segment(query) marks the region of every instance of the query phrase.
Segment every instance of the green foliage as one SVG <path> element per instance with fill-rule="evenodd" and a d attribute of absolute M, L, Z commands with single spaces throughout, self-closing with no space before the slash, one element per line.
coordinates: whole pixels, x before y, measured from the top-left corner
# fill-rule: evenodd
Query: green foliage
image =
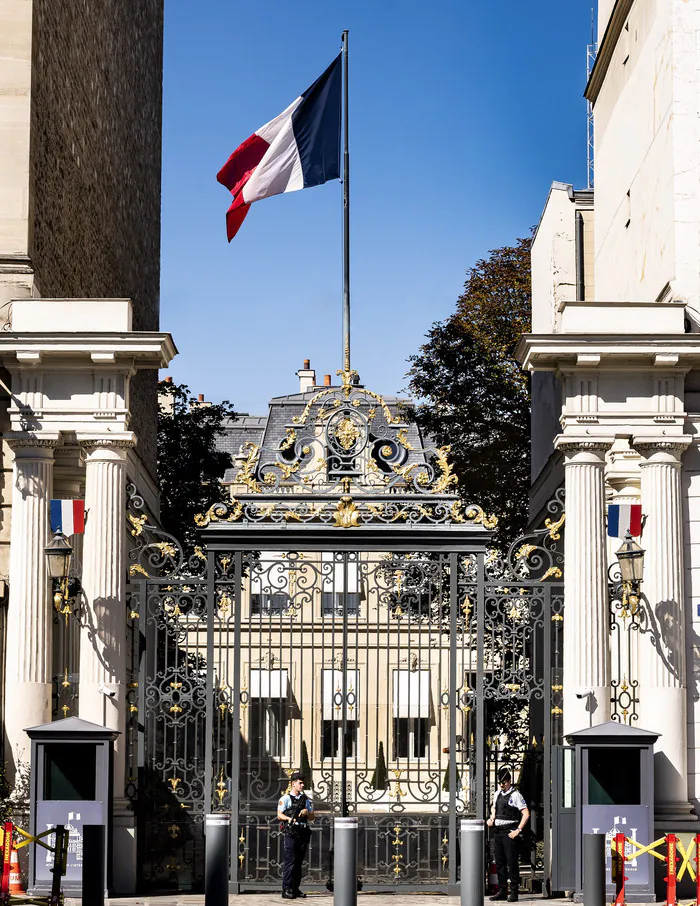
<path fill-rule="evenodd" d="M 383 745 L 380 740 L 377 753 L 375 768 L 370 781 L 370 786 L 375 790 L 381 791 L 386 789 L 388 785 L 388 774 Z"/>
<path fill-rule="evenodd" d="M 414 416 L 421 428 L 439 444 L 451 444 L 453 461 L 459 480 L 459 492 L 466 503 L 476 503 L 498 516 L 497 542 L 508 542 L 521 533 L 527 523 L 527 498 L 529 486 L 529 442 L 530 398 L 528 380 L 513 355 L 521 334 L 530 330 L 530 238 L 517 240 L 517 245 L 494 250 L 468 270 L 465 286 L 454 313 L 443 322 L 434 322 L 418 354 L 410 358 L 409 387 L 418 400 Z"/>
<path fill-rule="evenodd" d="M 191 396 L 188 386 L 163 381 L 159 385 L 158 442 L 158 475 L 161 492 L 161 521 L 164 529 L 179 539 L 187 549 L 191 549 L 196 540 L 194 517 L 197 513 L 205 512 L 212 504 L 226 500 L 228 495 L 220 480 L 231 463 L 231 455 L 216 449 L 216 439 L 222 436 L 224 422 L 237 416 L 228 401 L 204 406 Z"/>
<path fill-rule="evenodd" d="M 309 758 L 306 741 L 302 740 L 300 771 L 305 777 L 309 786 L 312 782 L 312 770 Z"/>

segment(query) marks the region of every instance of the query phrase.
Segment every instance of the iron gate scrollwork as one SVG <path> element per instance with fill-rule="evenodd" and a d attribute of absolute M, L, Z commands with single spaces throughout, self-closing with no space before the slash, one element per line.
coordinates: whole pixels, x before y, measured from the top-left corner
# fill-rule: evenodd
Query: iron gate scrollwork
<path fill-rule="evenodd" d="M 246 449 L 231 503 L 215 505 L 199 518 L 201 546 L 185 554 L 179 544 L 143 519 L 135 492 L 129 497 L 136 544 L 131 553 L 129 604 L 132 617 L 133 687 L 137 689 L 130 750 L 135 758 L 131 796 L 138 807 L 144 886 L 198 889 L 203 879 L 203 815 L 210 810 L 232 812 L 231 881 L 233 889 L 275 887 L 280 884 L 281 834 L 275 817 L 277 802 L 295 768 L 307 773 L 317 813 L 309 855 L 309 882 L 323 885 L 331 872 L 332 817 L 352 813 L 360 819 L 359 869 L 366 887 L 442 889 L 458 883 L 457 824 L 460 816 L 483 816 L 498 766 L 511 764 L 531 801 L 542 845 L 531 864 L 541 875 L 547 860 L 549 809 L 549 746 L 557 740 L 561 711 L 562 501 L 555 501 L 543 531 L 516 543 L 501 557 L 491 549 L 491 522 L 477 506 L 465 507 L 450 491 L 455 482 L 446 448 L 426 449 L 398 413 L 344 372 L 341 387 L 321 390 L 293 417 L 273 450 Z"/>

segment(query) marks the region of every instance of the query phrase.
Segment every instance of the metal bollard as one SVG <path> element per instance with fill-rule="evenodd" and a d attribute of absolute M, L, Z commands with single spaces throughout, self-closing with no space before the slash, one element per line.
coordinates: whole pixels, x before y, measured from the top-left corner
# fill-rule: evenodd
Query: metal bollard
<path fill-rule="evenodd" d="M 606 900 L 606 836 L 602 833 L 583 835 L 583 900 L 584 906 L 605 906 Z"/>
<path fill-rule="evenodd" d="M 230 830 L 230 815 L 224 813 L 206 814 L 205 832 L 205 906 L 228 906 L 229 862 Z"/>
<path fill-rule="evenodd" d="M 483 906 L 484 898 L 484 820 L 470 819 L 463 819 L 460 824 L 461 860 L 461 906 Z"/>
<path fill-rule="evenodd" d="M 357 817 L 335 817 L 334 823 L 334 906 L 357 906 L 357 851 L 358 821 Z"/>
<path fill-rule="evenodd" d="M 82 827 L 83 843 L 82 898 L 82 906 L 103 906 L 105 894 L 106 880 L 104 876 L 105 858 L 105 827 L 101 825 L 86 825 Z"/>

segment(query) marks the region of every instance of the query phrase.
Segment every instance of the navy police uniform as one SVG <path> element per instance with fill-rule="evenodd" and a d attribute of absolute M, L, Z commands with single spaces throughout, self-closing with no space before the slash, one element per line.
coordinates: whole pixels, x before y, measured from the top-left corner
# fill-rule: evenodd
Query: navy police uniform
<path fill-rule="evenodd" d="M 295 819 L 291 822 L 283 822 L 282 829 L 284 836 L 283 844 L 282 891 L 283 898 L 296 898 L 303 895 L 300 890 L 300 886 L 302 874 L 302 865 L 306 855 L 311 834 L 307 817 L 296 817 L 301 810 L 307 809 L 309 813 L 313 812 L 313 803 L 303 790 L 297 797 L 290 792 L 283 795 L 279 802 L 278 811 L 286 816 Z"/>
<path fill-rule="evenodd" d="M 494 853 L 498 876 L 499 892 L 493 899 L 506 899 L 508 887 L 508 880 L 510 880 L 510 894 L 507 899 L 514 903 L 518 898 L 520 877 L 519 872 L 519 837 L 512 838 L 508 835 L 519 827 L 523 810 L 527 808 L 526 802 L 520 792 L 511 786 L 509 789 L 496 792 L 493 800 L 492 815 L 495 815 L 494 824 Z"/>

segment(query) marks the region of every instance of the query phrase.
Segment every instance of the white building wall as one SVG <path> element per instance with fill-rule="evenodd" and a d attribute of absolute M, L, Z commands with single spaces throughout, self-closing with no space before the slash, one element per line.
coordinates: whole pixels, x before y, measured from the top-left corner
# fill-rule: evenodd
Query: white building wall
<path fill-rule="evenodd" d="M 595 287 L 584 303 L 575 301 L 576 245 L 569 186 L 553 183 L 534 242 L 532 255 L 533 331 L 523 358 L 533 373 L 533 506 L 561 472 L 561 462 L 550 452 L 561 415 L 560 448 L 567 450 L 577 442 L 583 450 L 607 439 L 613 445 L 606 455 L 605 476 L 607 502 L 641 500 L 646 515 L 669 504 L 650 478 L 640 494 L 640 466 L 673 472 L 673 457 L 681 459 L 682 546 L 660 550 L 663 536 L 649 523 L 640 543 L 648 548 L 648 591 L 656 619 L 662 619 L 664 570 L 680 570 L 673 588 L 682 589 L 683 655 L 673 652 L 673 638 L 664 639 L 671 665 L 685 663 L 682 678 L 653 659 L 639 636 L 640 724 L 665 733 L 656 750 L 669 756 L 679 777 L 686 772 L 672 744 L 687 735 L 687 794 L 691 803 L 700 807 L 700 413 L 700 345 L 685 331 L 683 316 L 700 330 L 700 0 L 599 0 L 598 61 L 586 93 L 595 106 L 595 229 L 589 222 L 583 252 L 587 286 Z M 682 801 L 685 781 L 672 791 L 671 774 L 663 778 L 664 802 L 657 801 L 657 821 L 689 821 Z M 674 687 L 682 695 L 672 709 L 662 703 L 670 696 L 676 702 Z M 660 720 L 672 712 L 679 716 L 680 726 Z M 564 401 L 556 393 L 563 385 Z"/>
<path fill-rule="evenodd" d="M 594 101 L 596 205 L 595 280 L 598 299 L 614 301 L 684 298 L 697 307 L 700 291 L 697 265 L 698 245 L 698 71 L 695 29 L 700 3 L 696 0 L 635 0 L 620 34 L 599 92 Z"/>

